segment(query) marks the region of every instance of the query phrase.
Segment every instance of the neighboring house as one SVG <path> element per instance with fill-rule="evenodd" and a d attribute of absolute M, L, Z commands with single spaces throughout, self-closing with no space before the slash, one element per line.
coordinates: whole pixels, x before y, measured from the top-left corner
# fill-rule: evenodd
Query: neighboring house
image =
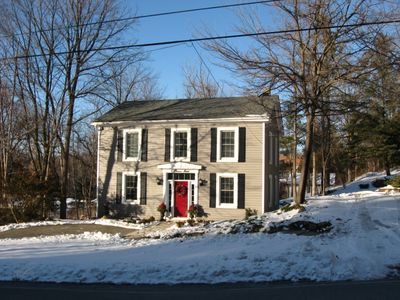
<path fill-rule="evenodd" d="M 210 219 L 244 218 L 246 208 L 256 209 L 258 214 L 278 208 L 279 181 L 278 177 L 279 137 L 281 126 L 279 111 L 279 100 L 277 96 L 260 96 L 205 99 L 163 100 L 125 102 L 102 116 L 93 123 L 98 129 L 98 217 L 102 216 L 110 209 L 122 216 L 129 214 L 143 214 L 143 216 L 158 216 L 157 208 L 161 202 L 165 203 L 171 216 L 176 217 L 186 217 L 188 207 L 192 204 L 200 204 Z"/>

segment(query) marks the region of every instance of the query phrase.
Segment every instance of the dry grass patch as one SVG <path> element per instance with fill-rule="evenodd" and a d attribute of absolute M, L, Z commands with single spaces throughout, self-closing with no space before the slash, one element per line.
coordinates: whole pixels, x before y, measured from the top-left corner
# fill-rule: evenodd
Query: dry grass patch
<path fill-rule="evenodd" d="M 9 238 L 15 238 L 15 239 L 28 237 L 49 236 L 69 234 L 80 234 L 86 232 L 99 232 L 113 234 L 120 234 L 123 238 L 135 231 L 141 231 L 137 230 L 119 227 L 113 226 L 109 226 L 93 224 L 67 224 L 65 225 L 57 225 L 35 226 L 27 228 L 14 229 L 2 232 L 0 232 L 0 239 Z"/>

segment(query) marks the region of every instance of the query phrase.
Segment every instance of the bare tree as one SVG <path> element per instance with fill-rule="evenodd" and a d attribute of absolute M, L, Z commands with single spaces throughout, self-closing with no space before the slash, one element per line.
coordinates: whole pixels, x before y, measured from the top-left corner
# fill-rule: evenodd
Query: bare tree
<path fill-rule="evenodd" d="M 210 74 L 205 72 L 202 63 L 198 69 L 194 68 L 196 67 L 188 66 L 184 67 L 183 70 L 185 78 L 184 84 L 185 92 L 185 96 L 188 98 L 201 98 L 199 99 L 214 98 L 220 96 L 222 92 L 220 86 L 214 81 L 210 78 Z"/>
<path fill-rule="evenodd" d="M 1 76 L 0 77 L 0 207 L 5 206 L 10 208 L 15 221 L 19 222 L 13 210 L 13 199 L 9 195 L 11 191 L 10 176 L 13 170 L 13 166 L 17 160 L 18 156 L 18 148 L 21 144 L 23 139 L 23 124 L 20 119 L 22 112 L 15 98 L 15 85 L 11 85 L 15 82 L 15 77 L 7 78 L 8 71 L 4 70 L 4 65 L 2 65 L 0 69 Z"/>
<path fill-rule="evenodd" d="M 124 62 L 115 64 L 110 68 L 113 75 L 99 90 L 100 97 L 103 98 L 104 102 L 112 106 L 115 106 L 127 101 L 142 100 L 154 100 L 163 98 L 163 91 L 158 82 L 157 76 L 147 67 L 140 62 L 128 65 Z"/>
<path fill-rule="evenodd" d="M 101 88 L 112 78 L 119 75 L 116 68 L 112 69 L 111 65 L 123 63 L 127 66 L 141 61 L 144 57 L 138 50 L 108 49 L 120 41 L 124 33 L 132 27 L 134 21 L 109 22 L 108 20 L 122 18 L 124 13 L 118 2 L 110 0 L 96 0 L 92 1 L 76 0 L 63 1 L 59 0 L 18 0 L 9 2 L 4 7 L 9 8 L 5 12 L 11 20 L 3 25 L 3 32 L 8 32 L 7 44 L 20 54 L 15 64 L 18 71 L 18 81 L 21 102 L 25 111 L 27 126 L 33 126 L 33 133 L 28 136 L 27 143 L 36 172 L 41 181 L 48 180 L 51 170 L 55 155 L 61 155 L 60 188 L 60 197 L 61 201 L 60 218 L 66 218 L 66 198 L 68 194 L 68 183 L 72 134 L 74 126 L 89 115 L 95 112 L 92 105 L 99 99 Z"/>
<path fill-rule="evenodd" d="M 331 1 L 319 0 L 289 0 L 274 3 L 274 7 L 282 20 L 282 29 L 287 31 L 273 35 L 260 35 L 254 37 L 256 45 L 247 51 L 241 49 L 225 40 L 208 43 L 207 46 L 221 56 L 224 60 L 228 61 L 235 71 L 246 77 L 253 88 L 260 90 L 268 86 L 272 91 L 284 92 L 291 96 L 289 100 L 295 102 L 298 116 L 306 120 L 306 130 L 299 192 L 295 200 L 297 204 L 304 203 L 312 151 L 314 144 L 313 136 L 316 117 L 323 109 L 329 109 L 329 113 L 343 111 L 345 103 L 336 100 L 328 105 L 324 104 L 332 100 L 329 96 L 332 91 L 339 89 L 341 84 L 354 78 L 357 69 L 355 65 L 358 57 L 362 55 L 364 48 L 357 43 L 369 32 L 351 24 L 358 24 L 372 20 L 369 13 L 373 6 L 373 1 L 363 0 L 335 0 Z M 244 14 L 242 32 L 249 33 L 267 31 L 263 27 L 262 20 L 257 16 Z"/>

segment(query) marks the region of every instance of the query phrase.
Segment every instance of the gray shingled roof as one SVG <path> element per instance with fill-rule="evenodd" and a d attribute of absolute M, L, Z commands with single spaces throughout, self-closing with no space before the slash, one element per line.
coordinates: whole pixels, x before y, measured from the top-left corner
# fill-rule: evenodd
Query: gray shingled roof
<path fill-rule="evenodd" d="M 250 115 L 260 115 L 266 112 L 268 109 L 273 107 L 277 100 L 277 96 L 265 96 L 261 97 L 235 97 L 223 98 L 201 99 L 154 100 L 142 101 L 131 101 L 123 103 L 96 119 L 95 122 L 135 121 L 156 120 L 200 119 L 228 118 L 243 117 Z"/>

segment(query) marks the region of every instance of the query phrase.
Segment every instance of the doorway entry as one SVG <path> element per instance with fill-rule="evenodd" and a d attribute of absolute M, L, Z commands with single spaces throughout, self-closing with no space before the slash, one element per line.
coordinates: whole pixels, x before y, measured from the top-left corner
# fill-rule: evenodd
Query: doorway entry
<path fill-rule="evenodd" d="M 174 191 L 175 195 L 175 211 L 174 216 L 179 217 L 187 217 L 188 203 L 188 181 L 175 181 L 175 186 Z"/>

